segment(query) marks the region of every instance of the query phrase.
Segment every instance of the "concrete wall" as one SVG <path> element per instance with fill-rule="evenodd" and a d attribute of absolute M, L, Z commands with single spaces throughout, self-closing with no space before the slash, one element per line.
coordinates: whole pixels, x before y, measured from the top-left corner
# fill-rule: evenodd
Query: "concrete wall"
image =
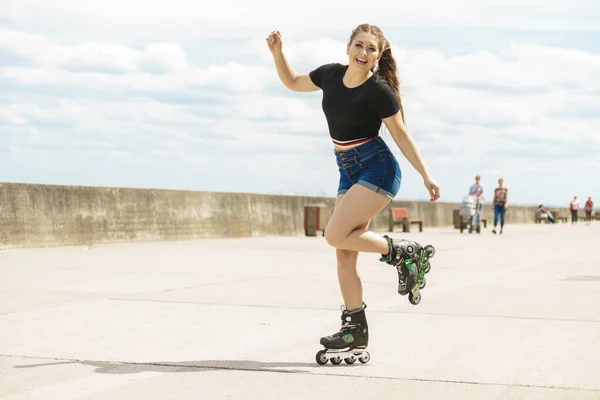
<path fill-rule="evenodd" d="M 240 237 L 270 235 L 304 235 L 304 206 L 308 204 L 325 204 L 332 210 L 335 203 L 335 198 L 251 194 L 243 193 L 225 193 L 143 189 L 90 187 L 3 183 L 0 187 L 0 248 L 56 246 L 131 241 L 174 240 L 216 237 Z M 395 201 L 391 206 L 408 207 L 411 218 L 421 218 L 425 220 L 425 227 L 453 226 L 452 210 L 459 206 L 455 203 L 438 203 Z M 507 223 L 534 223 L 535 207 L 512 206 L 507 214 Z M 378 231 L 387 231 L 389 212 L 387 208 L 373 219 L 371 229 Z M 484 215 L 490 220 L 494 217 L 490 206 L 485 206 Z"/>

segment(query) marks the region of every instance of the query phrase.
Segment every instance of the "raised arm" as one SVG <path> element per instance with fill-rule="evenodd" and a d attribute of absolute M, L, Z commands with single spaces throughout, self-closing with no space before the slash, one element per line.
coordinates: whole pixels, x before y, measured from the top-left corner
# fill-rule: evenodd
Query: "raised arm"
<path fill-rule="evenodd" d="M 310 92 L 319 90 L 320 88 L 315 85 L 308 74 L 300 74 L 296 72 L 287 59 L 282 49 L 282 40 L 281 33 L 277 30 L 272 32 L 266 40 L 270 51 L 271 51 L 278 75 L 282 83 L 289 89 L 296 92 Z"/>

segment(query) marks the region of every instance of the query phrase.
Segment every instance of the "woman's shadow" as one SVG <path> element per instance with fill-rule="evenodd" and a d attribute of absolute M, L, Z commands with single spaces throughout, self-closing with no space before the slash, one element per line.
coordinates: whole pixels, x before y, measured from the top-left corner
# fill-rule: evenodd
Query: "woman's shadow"
<path fill-rule="evenodd" d="M 232 370 L 263 371 L 293 373 L 306 373 L 306 370 L 295 370 L 289 368 L 313 368 L 318 366 L 315 361 L 311 363 L 291 362 L 262 362 L 250 360 L 215 360 L 155 362 L 115 362 L 84 360 L 64 360 L 59 361 L 43 363 L 19 365 L 13 367 L 19 369 L 47 367 L 70 364 L 78 364 L 95 367 L 95 373 L 108 374 L 133 374 L 145 372 L 162 372 L 166 373 L 202 371 L 211 370 Z M 342 362 L 341 366 L 346 364 Z"/>

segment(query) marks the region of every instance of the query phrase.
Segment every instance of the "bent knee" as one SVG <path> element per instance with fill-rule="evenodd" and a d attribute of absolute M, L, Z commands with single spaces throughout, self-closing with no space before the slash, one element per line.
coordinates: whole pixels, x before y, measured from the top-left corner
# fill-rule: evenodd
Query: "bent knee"
<path fill-rule="evenodd" d="M 324 237 L 327 243 L 331 246 L 336 248 L 340 247 L 347 235 L 340 231 L 341 230 L 332 229 L 328 229 L 326 228 L 324 233 Z"/>

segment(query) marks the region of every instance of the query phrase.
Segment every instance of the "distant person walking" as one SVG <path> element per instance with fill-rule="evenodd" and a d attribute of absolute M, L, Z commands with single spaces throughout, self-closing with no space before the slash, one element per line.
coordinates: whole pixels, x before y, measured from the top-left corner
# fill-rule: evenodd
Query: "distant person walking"
<path fill-rule="evenodd" d="M 492 233 L 496 234 L 496 227 L 500 221 L 500 234 L 504 233 L 503 232 L 503 228 L 505 220 L 505 214 L 508 207 L 508 190 L 503 184 L 503 178 L 498 179 L 498 187 L 494 191 L 493 205 L 494 209 L 494 227 Z"/>
<path fill-rule="evenodd" d="M 571 212 L 572 224 L 576 223 L 578 220 L 578 210 L 580 205 L 579 201 L 575 195 L 574 198 L 571 202 L 569 207 Z"/>
<path fill-rule="evenodd" d="M 475 183 L 470 186 L 469 195 L 475 197 L 477 201 L 476 204 L 476 214 L 470 217 L 470 228 L 469 230 L 470 234 L 473 230 L 473 226 L 477 227 L 477 232 L 479 232 L 481 217 L 484 201 L 484 188 L 482 184 L 480 184 L 480 177 L 478 174 L 475 178 Z"/>
<path fill-rule="evenodd" d="M 594 205 L 594 204 L 590 195 L 584 206 L 585 211 L 586 215 L 586 224 L 588 225 L 591 223 L 592 219 L 592 213 Z"/>

